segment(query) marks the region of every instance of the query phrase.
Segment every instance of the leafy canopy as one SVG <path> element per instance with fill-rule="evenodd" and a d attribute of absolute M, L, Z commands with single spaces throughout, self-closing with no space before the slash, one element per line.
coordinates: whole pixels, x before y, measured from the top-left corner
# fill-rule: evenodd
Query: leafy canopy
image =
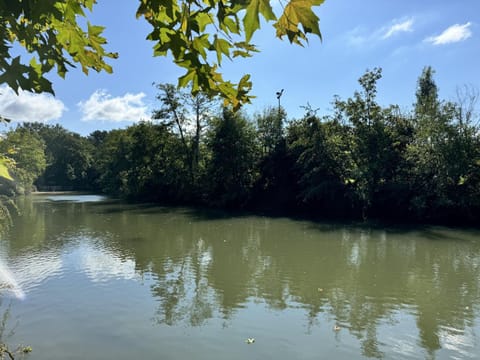
<path fill-rule="evenodd" d="M 250 75 L 246 74 L 236 84 L 224 80 L 219 70 L 224 58 L 248 57 L 259 50 L 251 41 L 254 33 L 260 28 L 261 16 L 267 22 L 272 22 L 280 39 L 286 36 L 291 43 L 302 45 L 308 41 L 307 34 L 320 36 L 319 19 L 311 7 L 321 5 L 325 0 L 290 0 L 283 8 L 283 13 L 277 16 L 269 0 L 140 0 L 136 18 L 144 18 L 153 28 L 147 39 L 155 42 L 153 56 L 171 55 L 175 64 L 185 69 L 185 74 L 178 79 L 178 87 L 191 86 L 193 96 L 202 91 L 210 96 L 219 95 L 237 110 L 244 103 L 248 103 L 252 97 L 248 94 L 251 89 Z M 5 83 L 16 91 L 22 89 L 37 92 L 53 92 L 52 83 L 44 76 L 54 69 L 63 78 L 71 66 L 80 65 L 84 73 L 88 74 L 89 70 L 112 72 L 112 68 L 105 60 L 116 58 L 119 54 L 105 50 L 106 39 L 102 37 L 103 27 L 90 24 L 86 19 L 86 11 L 92 11 L 95 0 L 11 0 L 0 2 L 0 84 Z M 12 49 L 18 49 L 19 44 L 30 57 L 28 64 L 20 55 L 16 56 Z"/>
<path fill-rule="evenodd" d="M 44 91 L 53 93 L 52 83 L 44 76 L 55 68 L 58 75 L 64 78 L 68 68 L 79 64 L 85 74 L 91 70 L 112 72 L 112 67 L 105 62 L 105 58 L 117 58 L 117 53 L 108 52 L 103 48 L 107 41 L 100 35 L 105 28 L 88 23 L 83 27 L 79 24 L 78 19 L 86 16 L 85 11 L 91 10 L 96 0 L 64 0 L 60 1 L 44 0 L 0 1 L 0 84 L 6 83 L 10 87 L 17 92 L 22 89 L 39 93 Z M 21 55 L 14 56 L 19 52 L 18 44 L 22 47 L 30 57 L 28 64 L 24 63 Z"/>

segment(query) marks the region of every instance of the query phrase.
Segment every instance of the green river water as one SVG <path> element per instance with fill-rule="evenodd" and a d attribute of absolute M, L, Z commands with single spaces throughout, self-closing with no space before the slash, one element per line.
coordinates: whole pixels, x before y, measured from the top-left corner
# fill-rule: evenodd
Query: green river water
<path fill-rule="evenodd" d="M 349 359 L 374 358 L 397 359 L 480 359 L 480 231 L 437 227 L 405 228 L 387 228 L 325 223 L 256 216 L 230 216 L 225 213 L 190 209 L 121 204 L 96 195 L 36 195 L 18 200 L 19 216 L 13 215 L 13 225 L 0 239 L 0 314 L 4 319 L 0 340 L 14 348 L 20 344 L 32 346 L 33 352 L 25 357 L 31 359 Z M 256 339 L 250 345 L 246 339 Z"/>

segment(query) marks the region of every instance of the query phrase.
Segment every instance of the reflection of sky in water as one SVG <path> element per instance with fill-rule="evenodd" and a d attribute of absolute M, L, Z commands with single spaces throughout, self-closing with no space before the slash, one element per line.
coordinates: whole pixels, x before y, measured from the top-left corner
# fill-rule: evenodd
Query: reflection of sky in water
<path fill-rule="evenodd" d="M 107 281 L 114 278 L 121 279 L 130 280 L 138 278 L 135 271 L 135 261 L 128 259 L 122 259 L 117 255 L 111 251 L 106 249 L 98 248 L 87 243 L 79 245 L 70 256 L 77 258 L 80 270 L 86 274 L 92 281 L 97 282 Z"/>
<path fill-rule="evenodd" d="M 451 354 L 451 358 L 454 359 L 479 358 L 476 356 L 474 356 L 472 350 L 474 350 L 476 345 L 474 329 L 468 328 L 464 330 L 457 329 L 450 327 L 441 327 L 439 335 L 442 345 L 442 347 L 448 350 Z M 480 356 L 480 354 L 476 355 Z"/>
<path fill-rule="evenodd" d="M 37 200 L 45 200 L 57 202 L 99 202 L 105 200 L 106 198 L 105 196 L 97 195 L 80 195 L 76 194 L 52 195 L 40 194 L 35 196 Z"/>
<path fill-rule="evenodd" d="M 28 292 L 38 286 L 50 279 L 64 276 L 67 272 L 71 271 L 83 273 L 93 282 L 104 282 L 113 279 L 121 279 L 130 280 L 138 278 L 135 271 L 135 261 L 130 259 L 122 259 L 112 251 L 92 244 L 87 238 L 84 242 L 79 242 L 77 246 L 69 248 L 67 252 L 60 253 L 49 250 L 33 252 L 18 256 L 10 260 L 7 265 L 6 260 L 2 260 L 6 255 L 5 249 L 0 249 L 0 282 L 7 282 L 7 274 L 13 278 L 8 282 L 12 282 L 28 296 Z M 5 285 L 3 291 L 8 290 L 8 286 Z"/>

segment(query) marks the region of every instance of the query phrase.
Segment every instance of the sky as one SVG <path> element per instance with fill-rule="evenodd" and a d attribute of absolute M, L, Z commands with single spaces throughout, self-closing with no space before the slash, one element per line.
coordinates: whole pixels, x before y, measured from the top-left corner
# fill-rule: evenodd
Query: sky
<path fill-rule="evenodd" d="M 465 85 L 480 87 L 480 0 L 327 0 L 315 10 L 319 17 L 323 41 L 311 36 L 308 45 L 302 48 L 276 38 L 272 24 L 264 24 L 251 40 L 261 51 L 249 59 L 224 60 L 221 69 L 226 79 L 236 82 L 246 73 L 252 74 L 254 100 L 244 108 L 247 114 L 254 115 L 269 106 L 277 106 L 276 92 L 285 89 L 280 101 L 289 119 L 300 118 L 307 103 L 321 115 L 331 113 L 334 94 L 346 99 L 359 89 L 358 79 L 368 69 L 383 68 L 383 77 L 378 83 L 378 101 L 381 105 L 398 104 L 404 111 L 409 111 L 414 101 L 417 79 L 425 66 L 433 66 L 441 99 L 455 100 L 457 87 Z M 113 74 L 91 72 L 87 77 L 78 69 L 72 69 L 63 80 L 54 74 L 48 76 L 53 83 L 55 96 L 23 92 L 18 96 L 4 86 L 0 86 L 0 114 L 11 119 L 16 123 L 24 121 L 37 121 L 49 124 L 58 124 L 86 136 L 93 131 L 125 127 L 138 121 L 149 119 L 152 110 L 159 107 L 153 83 L 175 83 L 184 71 L 173 65 L 170 57 L 153 57 L 152 43 L 145 39 L 152 27 L 142 19 L 136 20 L 135 13 L 138 1 L 126 0 L 99 0 L 92 13 L 87 16 L 92 24 L 106 26 L 104 35 L 108 40 L 107 50 L 119 52 L 119 59 L 107 61 L 113 66 Z M 279 0 L 272 0 L 278 14 L 280 7 Z"/>

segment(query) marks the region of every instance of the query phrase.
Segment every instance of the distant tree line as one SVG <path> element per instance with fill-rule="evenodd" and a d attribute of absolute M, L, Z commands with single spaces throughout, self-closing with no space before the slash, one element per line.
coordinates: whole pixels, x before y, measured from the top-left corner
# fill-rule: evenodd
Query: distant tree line
<path fill-rule="evenodd" d="M 410 112 L 401 111 L 397 105 L 382 107 L 376 102 L 377 82 L 381 77 L 381 68 L 368 71 L 359 79 L 360 89 L 347 99 L 334 98 L 332 115 L 320 116 L 308 105 L 303 118 L 287 122 L 284 109 L 271 106 L 249 120 L 243 113 L 224 108 L 220 110 L 217 102 L 201 94 L 194 96 L 168 84 L 158 84 L 160 108 L 154 112 L 152 121 L 139 123 L 124 129 L 94 132 L 84 138 L 57 125 L 26 123 L 7 133 L 0 145 L 2 154 L 9 152 L 17 167 L 12 172 L 23 188 L 82 190 L 95 191 L 135 201 L 150 201 L 168 204 L 197 205 L 234 209 L 257 209 L 335 218 L 376 218 L 389 220 L 441 222 L 474 222 L 480 220 L 480 135 L 474 106 L 479 94 L 467 86 L 460 92 L 457 101 L 440 101 L 431 67 L 426 67 L 418 79 L 415 104 Z"/>

